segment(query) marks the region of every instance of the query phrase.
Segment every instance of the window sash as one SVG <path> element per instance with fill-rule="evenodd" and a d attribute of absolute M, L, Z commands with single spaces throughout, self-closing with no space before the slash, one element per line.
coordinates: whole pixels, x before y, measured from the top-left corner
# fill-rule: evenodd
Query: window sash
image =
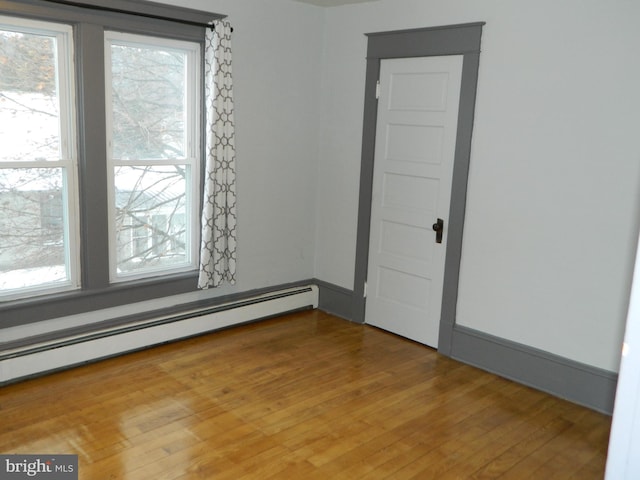
<path fill-rule="evenodd" d="M 200 183 L 200 170 L 198 133 L 200 129 L 198 109 L 201 88 L 200 81 L 200 64 L 201 58 L 200 47 L 198 43 L 167 39 L 154 36 L 129 34 L 107 30 L 105 34 L 105 94 L 109 207 L 109 277 L 111 283 L 162 276 L 168 274 L 192 271 L 197 268 L 197 251 L 199 236 L 199 202 L 198 187 Z M 176 51 L 185 55 L 184 104 L 184 156 L 180 155 L 175 158 L 152 158 L 124 159 L 114 158 L 114 134 L 113 125 L 114 117 L 111 81 L 113 75 L 112 45 L 117 45 Z M 116 171 L 122 167 L 170 167 L 172 166 L 183 168 L 187 174 L 185 178 L 185 190 L 186 228 L 184 260 L 174 265 L 156 266 L 149 266 L 137 271 L 120 271 L 118 257 L 118 241 L 116 183 Z M 149 228 L 149 243 L 154 238 L 153 229 Z M 149 244 L 148 252 L 152 254 L 156 250 Z M 131 242 L 136 234 L 132 232 Z"/>
<path fill-rule="evenodd" d="M 32 282 L 29 286 L 8 287 L 0 290 L 0 300 L 5 301 L 35 295 L 69 291 L 80 288 L 80 245 L 78 194 L 76 121 L 75 108 L 75 83 L 73 37 L 73 31 L 70 25 L 10 17 L 0 16 L 0 29 L 26 34 L 47 36 L 55 39 L 54 63 L 55 67 L 56 96 L 58 102 L 59 158 L 47 160 L 34 160 L 4 161 L 0 158 L 0 168 L 5 171 L 9 169 L 45 169 L 60 170 L 62 193 L 63 243 L 65 280 L 37 283 Z"/>

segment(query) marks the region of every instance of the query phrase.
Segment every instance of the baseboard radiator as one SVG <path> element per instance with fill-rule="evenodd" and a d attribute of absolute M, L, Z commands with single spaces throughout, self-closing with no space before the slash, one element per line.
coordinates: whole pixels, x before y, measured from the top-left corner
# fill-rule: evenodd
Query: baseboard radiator
<path fill-rule="evenodd" d="M 317 285 L 292 288 L 263 294 L 233 302 L 151 319 L 121 326 L 68 337 L 0 352 L 0 385 L 50 372 L 189 337 L 306 308 L 317 308 L 319 295 Z"/>

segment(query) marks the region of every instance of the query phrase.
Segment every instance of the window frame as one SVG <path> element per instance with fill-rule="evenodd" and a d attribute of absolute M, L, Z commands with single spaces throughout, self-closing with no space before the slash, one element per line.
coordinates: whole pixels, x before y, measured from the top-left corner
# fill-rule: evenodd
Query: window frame
<path fill-rule="evenodd" d="M 0 9 L 0 15 L 66 24 L 73 27 L 77 124 L 78 180 L 80 239 L 81 288 L 77 290 L 14 300 L 0 300 L 0 328 L 4 328 L 140 302 L 168 296 L 197 291 L 197 269 L 168 275 L 113 283 L 109 277 L 108 240 L 108 199 L 106 159 L 104 33 L 108 30 L 200 43 L 200 66 L 204 64 L 205 27 L 178 23 L 182 20 L 206 24 L 225 15 L 142 1 L 116 0 L 81 0 L 87 4 L 108 8 L 129 9 L 133 14 L 96 10 L 70 5 L 60 5 L 41 0 L 6 0 Z M 200 139 L 198 162 L 204 169 L 204 109 L 201 104 L 198 114 Z M 202 175 L 198 182 L 198 198 L 194 198 L 200 212 L 202 201 Z M 177 20 L 176 21 L 138 16 L 139 12 Z M 204 98 L 204 81 L 200 81 L 200 98 Z M 201 66 L 200 77 L 205 73 Z"/>

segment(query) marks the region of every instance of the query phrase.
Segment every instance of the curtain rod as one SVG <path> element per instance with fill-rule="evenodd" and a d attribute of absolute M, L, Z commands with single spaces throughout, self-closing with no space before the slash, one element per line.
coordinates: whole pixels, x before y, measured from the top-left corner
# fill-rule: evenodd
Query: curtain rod
<path fill-rule="evenodd" d="M 213 23 L 205 23 L 181 19 L 178 19 L 164 16 L 145 13 L 97 5 L 90 5 L 68 0 L 45 0 L 46 2 L 60 4 L 80 8 L 124 14 L 137 16 L 147 18 L 170 21 L 188 25 L 206 28 L 211 28 L 211 30 L 215 30 Z M 233 33 L 233 26 L 231 30 Z"/>

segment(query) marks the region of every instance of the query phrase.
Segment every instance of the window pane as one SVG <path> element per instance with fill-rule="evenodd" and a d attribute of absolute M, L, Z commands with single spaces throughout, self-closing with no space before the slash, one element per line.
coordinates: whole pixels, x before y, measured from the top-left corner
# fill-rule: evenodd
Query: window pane
<path fill-rule="evenodd" d="M 128 166 L 115 168 L 114 174 L 115 180 L 117 271 L 119 275 L 138 274 L 163 268 L 190 264 L 189 240 L 187 233 L 187 205 L 185 192 L 189 175 L 188 166 Z"/>
<path fill-rule="evenodd" d="M 59 103 L 56 82 L 56 37 L 15 32 L 0 29 L 0 126 L 0 146 L 0 161 L 25 161 L 56 160 L 60 159 L 60 124 Z"/>
<path fill-rule="evenodd" d="M 69 281 L 69 274 L 66 267 L 64 196 L 64 170 L 60 168 L 26 168 L 22 169 L 0 169 L 0 292 L 17 289 L 55 283 L 63 284 Z"/>
<path fill-rule="evenodd" d="M 198 177 L 197 152 L 199 73 L 196 65 L 200 57 L 198 43 L 115 32 L 106 32 L 107 135 L 109 160 L 113 181 L 110 185 L 112 214 L 110 218 L 110 279 L 114 282 L 136 278 L 157 276 L 195 269 L 194 254 L 196 250 L 194 228 L 197 222 L 196 211 L 191 201 Z"/>
<path fill-rule="evenodd" d="M 167 48 L 121 44 L 111 44 L 112 100 L 113 158 L 123 160 L 146 159 L 186 158 L 185 123 L 185 82 L 186 56 L 184 52 L 176 51 Z"/>

